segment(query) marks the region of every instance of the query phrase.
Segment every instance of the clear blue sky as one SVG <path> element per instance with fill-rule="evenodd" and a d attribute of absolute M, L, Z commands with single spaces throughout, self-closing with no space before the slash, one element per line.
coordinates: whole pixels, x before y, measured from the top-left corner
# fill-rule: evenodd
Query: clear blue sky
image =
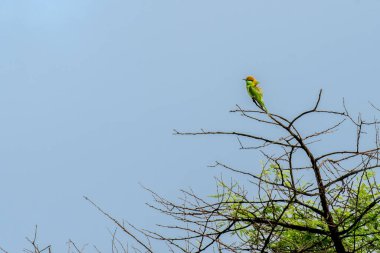
<path fill-rule="evenodd" d="M 369 100 L 379 104 L 380 80 L 380 0 L 321 0 L 315 1 L 293 0 L 191 1 L 169 0 L 58 0 L 2 0 L 0 6 L 0 246 L 11 252 L 19 252 L 27 246 L 24 236 L 32 236 L 34 225 L 38 223 L 41 243 L 52 243 L 56 252 L 64 252 L 69 237 L 80 245 L 87 243 L 94 244 L 104 252 L 110 252 L 110 238 L 107 229 L 114 227 L 81 197 L 87 195 L 117 218 L 123 218 L 141 227 L 148 227 L 165 220 L 143 204 L 152 198 L 140 187 L 139 182 L 170 198 L 179 196 L 178 189 L 190 187 L 201 194 L 211 194 L 214 189 L 213 177 L 221 172 L 206 167 L 215 160 L 236 163 L 257 164 L 260 159 L 259 154 L 239 152 L 234 138 L 192 138 L 173 136 L 171 129 L 196 130 L 202 127 L 210 129 L 255 129 L 227 112 L 237 104 L 251 106 L 241 79 L 252 72 L 261 81 L 268 109 L 291 116 L 313 102 L 319 89 L 325 89 L 324 106 L 339 107 L 342 97 L 346 98 L 350 108 L 367 113 Z"/>

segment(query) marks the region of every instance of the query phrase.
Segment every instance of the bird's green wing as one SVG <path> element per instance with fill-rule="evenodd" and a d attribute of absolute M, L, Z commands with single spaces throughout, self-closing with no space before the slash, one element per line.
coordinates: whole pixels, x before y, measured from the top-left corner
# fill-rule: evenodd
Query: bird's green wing
<path fill-rule="evenodd" d="M 262 89 L 256 85 L 257 86 L 250 85 L 252 86 L 248 86 L 247 89 L 249 94 L 266 112 L 267 110 L 265 104 L 264 105 L 263 94 Z"/>

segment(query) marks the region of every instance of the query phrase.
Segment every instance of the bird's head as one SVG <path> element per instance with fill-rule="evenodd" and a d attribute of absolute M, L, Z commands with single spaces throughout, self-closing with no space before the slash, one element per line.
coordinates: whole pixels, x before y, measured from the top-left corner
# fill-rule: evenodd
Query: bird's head
<path fill-rule="evenodd" d="M 259 84 L 259 82 L 252 76 L 248 76 L 244 79 L 242 80 L 245 80 L 247 84 L 250 84 L 251 83 L 255 85 Z"/>

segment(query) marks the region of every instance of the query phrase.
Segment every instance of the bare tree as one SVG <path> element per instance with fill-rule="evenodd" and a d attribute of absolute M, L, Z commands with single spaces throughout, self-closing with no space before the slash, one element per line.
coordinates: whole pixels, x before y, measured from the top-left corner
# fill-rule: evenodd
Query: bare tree
<path fill-rule="evenodd" d="M 187 132 L 175 131 L 175 135 L 229 135 L 238 137 L 241 150 L 253 149 L 259 150 L 264 158 L 261 168 L 243 170 L 218 162 L 213 165 L 244 176 L 248 179 L 249 186 L 236 182 L 226 183 L 223 179 L 218 179 L 217 194 L 208 199 L 202 198 L 192 191 L 182 190 L 183 196 L 181 203 L 171 201 L 151 191 L 156 203 L 150 206 L 164 214 L 172 217 L 177 221 L 175 225 L 160 225 L 161 232 L 142 230 L 143 235 L 166 242 L 172 252 L 203 252 L 207 251 L 224 252 L 378 252 L 380 248 L 380 227 L 378 227 L 380 210 L 378 203 L 380 199 L 379 188 L 373 171 L 379 167 L 379 133 L 377 121 L 364 121 L 360 115 L 355 119 L 349 114 L 343 102 L 343 111 L 325 110 L 320 109 L 321 91 L 312 109 L 304 111 L 290 119 L 274 113 L 268 113 L 262 110 L 246 110 L 239 106 L 231 113 L 237 113 L 257 124 L 262 124 L 273 129 L 274 137 L 242 132 L 211 131 Z M 334 145 L 325 140 L 326 136 L 335 135 L 340 127 L 347 124 L 354 127 L 354 142 L 352 146 L 339 150 L 330 150 Z M 304 130 L 298 127 L 306 119 L 318 115 L 322 120 L 321 124 L 309 125 Z M 331 125 L 318 130 L 322 123 L 332 123 Z M 319 153 L 311 150 L 319 142 Z M 162 232 L 164 228 L 169 229 L 166 235 Z M 154 252 L 150 246 L 147 252 Z M 368 140 L 372 140 L 371 147 Z"/>

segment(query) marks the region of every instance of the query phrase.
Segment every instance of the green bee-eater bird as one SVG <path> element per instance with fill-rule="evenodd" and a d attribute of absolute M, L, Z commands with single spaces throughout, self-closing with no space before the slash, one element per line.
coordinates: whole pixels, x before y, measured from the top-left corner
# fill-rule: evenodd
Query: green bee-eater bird
<path fill-rule="evenodd" d="M 246 81 L 246 85 L 247 91 L 250 96 L 253 100 L 253 102 L 261 108 L 266 112 L 267 112 L 267 109 L 264 103 L 263 97 L 263 93 L 262 89 L 258 86 L 259 82 L 252 76 L 247 76 L 244 80 Z"/>

